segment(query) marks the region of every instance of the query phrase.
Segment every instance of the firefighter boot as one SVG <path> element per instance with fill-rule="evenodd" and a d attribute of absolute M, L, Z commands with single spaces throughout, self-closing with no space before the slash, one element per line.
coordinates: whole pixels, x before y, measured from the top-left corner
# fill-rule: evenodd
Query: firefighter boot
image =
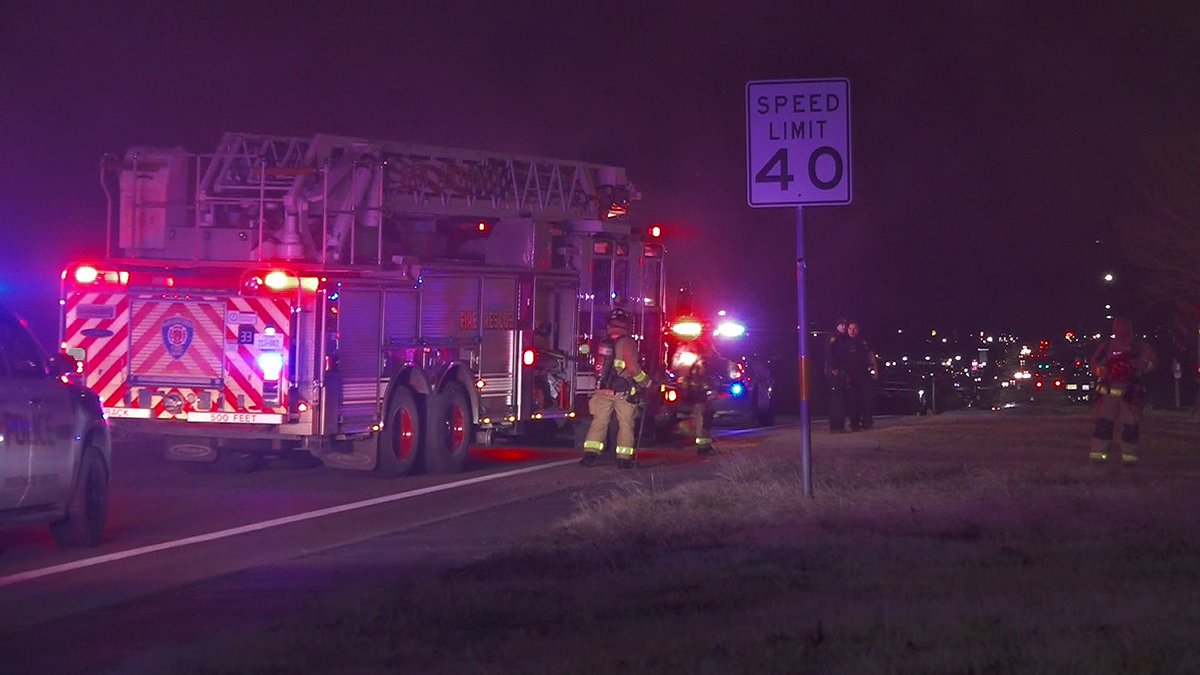
<path fill-rule="evenodd" d="M 1140 435 L 1139 425 L 1135 423 L 1133 424 L 1123 424 L 1121 438 L 1119 445 L 1121 452 L 1122 465 L 1127 468 L 1131 468 L 1136 465 L 1138 460 L 1137 453 L 1137 445 Z"/>
<path fill-rule="evenodd" d="M 615 449 L 617 457 L 617 467 L 621 469 L 632 469 L 635 465 L 635 448 L 628 446 L 617 445 Z"/>
<path fill-rule="evenodd" d="M 1127 443 L 1122 443 L 1120 447 L 1121 449 L 1121 458 L 1122 466 L 1126 468 L 1131 468 L 1137 465 L 1138 459 L 1137 453 L 1135 445 Z"/>
<path fill-rule="evenodd" d="M 1109 456 L 1108 453 L 1109 441 L 1095 438 L 1091 440 L 1091 451 L 1089 454 L 1090 461 L 1094 463 L 1102 463 L 1107 462 Z"/>

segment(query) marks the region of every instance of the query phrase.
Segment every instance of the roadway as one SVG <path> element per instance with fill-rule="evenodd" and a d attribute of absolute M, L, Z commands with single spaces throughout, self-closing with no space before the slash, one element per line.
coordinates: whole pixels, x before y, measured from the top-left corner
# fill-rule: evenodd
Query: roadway
<path fill-rule="evenodd" d="M 708 476 L 714 465 L 684 448 L 646 448 L 635 471 L 618 470 L 612 462 L 589 468 L 578 466 L 578 453 L 571 448 L 502 446 L 475 449 L 470 472 L 449 476 L 420 475 L 388 480 L 367 473 L 276 464 L 257 472 L 239 475 L 193 473 L 165 460 L 152 445 L 124 440 L 116 447 L 107 538 L 99 548 L 80 550 L 58 550 L 44 526 L 0 531 L 0 659 L 8 672 L 94 672 L 107 669 L 155 670 L 152 663 L 163 651 L 217 632 L 264 628 L 323 593 L 333 594 L 476 559 L 545 528 L 574 511 L 579 495 L 607 493 L 629 481 L 661 486 Z M 723 452 L 751 452 L 765 438 L 782 433 L 778 429 L 719 433 Z"/>

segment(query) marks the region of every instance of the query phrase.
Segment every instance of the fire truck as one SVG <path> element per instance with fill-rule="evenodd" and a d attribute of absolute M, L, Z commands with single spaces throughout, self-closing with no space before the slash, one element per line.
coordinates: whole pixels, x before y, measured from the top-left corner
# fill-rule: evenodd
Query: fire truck
<path fill-rule="evenodd" d="M 630 224 L 629 205 L 640 197 L 622 167 L 321 134 L 303 137 L 226 133 L 212 154 L 191 154 L 181 148 L 134 148 L 102 162 L 100 175 L 107 201 L 105 254 L 73 262 L 62 272 L 61 337 L 63 350 L 77 359 L 82 382 L 97 393 L 114 427 L 164 437 L 169 459 L 217 464 L 246 471 L 264 455 L 306 451 L 330 466 L 404 475 L 419 469 L 449 473 L 465 468 L 470 445 L 571 424 L 597 384 L 589 344 L 613 306 L 631 311 L 649 364 L 661 360 L 664 295 L 662 241 Z"/>

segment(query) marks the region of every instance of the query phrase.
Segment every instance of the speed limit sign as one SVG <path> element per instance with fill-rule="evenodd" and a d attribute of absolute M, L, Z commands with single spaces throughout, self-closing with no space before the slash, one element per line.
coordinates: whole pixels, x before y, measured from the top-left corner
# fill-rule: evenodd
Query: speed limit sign
<path fill-rule="evenodd" d="M 849 81 L 843 78 L 824 79 L 754 81 L 747 83 L 747 194 L 750 207 L 769 207 L 829 204 L 848 204 L 851 200 L 850 121 Z"/>

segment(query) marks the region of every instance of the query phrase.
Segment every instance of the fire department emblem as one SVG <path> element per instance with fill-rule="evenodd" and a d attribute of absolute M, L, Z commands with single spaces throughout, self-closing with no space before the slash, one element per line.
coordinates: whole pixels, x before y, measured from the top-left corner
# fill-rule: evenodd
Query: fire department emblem
<path fill-rule="evenodd" d="M 163 342 L 166 349 L 173 358 L 178 359 L 182 357 L 190 347 L 194 336 L 194 327 L 192 322 L 180 317 L 176 317 L 162 323 Z"/>

